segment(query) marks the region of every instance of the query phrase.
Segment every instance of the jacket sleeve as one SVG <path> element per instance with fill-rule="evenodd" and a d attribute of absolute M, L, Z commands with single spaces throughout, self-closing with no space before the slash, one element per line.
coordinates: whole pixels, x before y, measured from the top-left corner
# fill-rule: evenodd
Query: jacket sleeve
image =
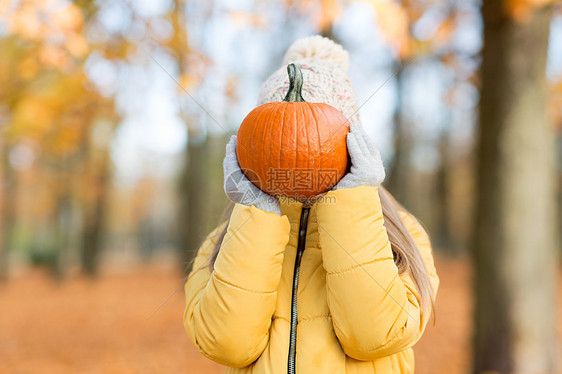
<path fill-rule="evenodd" d="M 399 275 L 397 267 L 394 262 L 390 242 L 383 221 L 383 215 L 377 187 L 361 186 L 354 188 L 331 191 L 318 207 L 317 215 L 320 245 L 322 249 L 323 264 L 327 274 L 327 298 L 335 332 L 345 353 L 352 358 L 367 361 L 390 355 L 411 347 L 421 336 L 430 317 L 421 310 L 419 293 L 412 279 L 406 272 Z M 406 224 L 426 263 L 434 293 L 436 293 L 439 282 L 435 269 L 428 237 L 414 217 L 406 216 Z"/>
<path fill-rule="evenodd" d="M 212 273 L 208 266 L 208 259 L 216 242 L 214 232 L 206 239 L 199 250 L 192 270 L 185 284 L 186 306 L 183 318 L 184 326 L 190 338 L 199 351 L 212 360 L 229 367 L 244 367 L 249 365 L 259 357 L 267 345 L 269 338 L 269 329 L 277 298 L 277 290 L 280 282 L 284 251 L 289 237 L 290 225 L 287 217 L 263 211 L 255 207 L 236 204 L 233 210 L 229 225 Z"/>

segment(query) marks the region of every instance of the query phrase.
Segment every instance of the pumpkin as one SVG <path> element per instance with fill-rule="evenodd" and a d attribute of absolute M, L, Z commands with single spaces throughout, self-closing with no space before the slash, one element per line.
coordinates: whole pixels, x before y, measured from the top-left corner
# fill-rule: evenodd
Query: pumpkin
<path fill-rule="evenodd" d="M 330 190 L 345 174 L 349 163 L 346 145 L 346 137 L 349 130 L 349 121 L 339 110 L 325 103 L 313 103 L 305 102 L 302 97 L 302 71 L 292 63 L 287 66 L 289 78 L 289 89 L 283 101 L 263 104 L 254 109 L 245 117 L 238 131 L 236 149 L 239 165 L 248 179 L 264 192 L 276 196 L 287 196 L 303 201 Z"/>

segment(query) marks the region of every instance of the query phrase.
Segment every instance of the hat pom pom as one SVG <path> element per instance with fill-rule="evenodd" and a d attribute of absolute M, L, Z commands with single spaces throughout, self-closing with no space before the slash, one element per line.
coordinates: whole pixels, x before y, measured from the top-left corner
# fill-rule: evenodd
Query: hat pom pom
<path fill-rule="evenodd" d="M 349 57 L 347 52 L 338 44 L 329 39 L 319 35 L 315 35 L 297 40 L 290 46 L 285 55 L 284 60 L 284 65 L 296 61 L 304 59 L 308 59 L 329 61 L 336 64 L 345 71 L 347 71 L 349 63 Z"/>

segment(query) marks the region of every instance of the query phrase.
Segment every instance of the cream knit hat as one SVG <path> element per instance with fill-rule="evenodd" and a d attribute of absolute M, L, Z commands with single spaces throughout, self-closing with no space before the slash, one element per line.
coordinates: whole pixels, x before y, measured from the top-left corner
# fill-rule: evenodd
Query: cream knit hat
<path fill-rule="evenodd" d="M 348 53 L 339 45 L 330 40 L 319 35 L 298 39 L 288 48 L 283 61 L 283 66 L 271 75 L 262 85 L 258 100 L 258 105 L 270 102 L 283 101 L 289 86 L 289 81 L 286 68 L 289 63 L 294 63 L 301 69 L 303 76 L 303 82 L 302 95 L 305 101 L 313 103 L 326 103 L 338 109 L 352 122 L 359 121 L 357 100 L 347 73 L 349 60 Z"/>

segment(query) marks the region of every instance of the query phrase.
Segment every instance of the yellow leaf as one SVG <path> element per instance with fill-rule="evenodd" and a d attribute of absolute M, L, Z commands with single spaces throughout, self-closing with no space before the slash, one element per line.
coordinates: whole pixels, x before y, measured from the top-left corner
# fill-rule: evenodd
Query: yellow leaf
<path fill-rule="evenodd" d="M 39 54 L 39 59 L 44 66 L 55 68 L 61 70 L 68 62 L 68 56 L 57 46 L 50 44 L 46 44 L 40 49 Z"/>
<path fill-rule="evenodd" d="M 375 9 L 377 25 L 382 34 L 393 48 L 396 50 L 400 58 L 404 59 L 410 54 L 412 49 L 410 32 L 409 31 L 409 21 L 408 14 L 406 11 L 400 4 L 393 1 L 375 0 L 371 0 L 371 3 Z"/>
<path fill-rule="evenodd" d="M 30 57 L 26 57 L 19 63 L 18 68 L 18 74 L 25 80 L 30 80 L 34 78 L 38 74 L 39 70 L 39 66 L 36 58 Z"/>
<path fill-rule="evenodd" d="M 437 30 L 433 39 L 436 44 L 442 45 L 448 43 L 456 27 L 456 23 L 454 18 L 447 18 L 440 24 Z"/>
<path fill-rule="evenodd" d="M 66 7 L 64 9 L 53 12 L 52 16 L 51 21 L 53 25 L 61 30 L 66 32 L 73 31 L 78 31 L 82 27 L 84 19 L 82 11 L 74 4 L 71 3 Z"/>
<path fill-rule="evenodd" d="M 57 155 L 69 154 L 75 151 L 80 143 L 81 135 L 79 129 L 66 127 L 61 128 L 53 139 L 51 152 Z"/>
<path fill-rule="evenodd" d="M 186 72 L 186 73 L 181 74 L 179 81 L 181 87 L 178 87 L 178 90 L 183 91 L 183 90 L 187 90 L 188 92 L 195 86 L 198 79 L 193 75 Z"/>
<path fill-rule="evenodd" d="M 9 29 L 12 34 L 16 34 L 26 39 L 36 40 L 42 38 L 44 29 L 42 23 L 36 10 L 28 6 L 17 10 L 13 14 L 10 18 Z"/>
<path fill-rule="evenodd" d="M 10 0 L 0 0 L 0 15 L 4 15 L 7 14 L 10 8 L 11 2 Z"/>
<path fill-rule="evenodd" d="M 318 27 L 321 30 L 331 29 L 334 23 L 336 18 L 341 12 L 341 8 L 335 0 L 321 0 L 321 8 L 319 23 Z"/>
<path fill-rule="evenodd" d="M 72 34 L 67 37 L 66 42 L 66 46 L 71 55 L 77 58 L 82 58 L 86 56 L 88 52 L 89 47 L 87 42 L 84 37 L 78 34 Z"/>
<path fill-rule="evenodd" d="M 542 7 L 549 4 L 553 4 L 557 2 L 556 0 L 504 0 L 504 9 L 509 16 L 519 22 L 524 23 L 530 20 L 535 9 Z"/>
<path fill-rule="evenodd" d="M 249 26 L 260 28 L 265 27 L 267 23 L 263 14 L 254 12 L 245 11 L 237 10 L 233 10 L 228 13 L 231 19 L 236 25 L 240 27 Z"/>
<path fill-rule="evenodd" d="M 55 113 L 53 111 L 44 101 L 37 97 L 33 96 L 27 96 L 20 101 L 14 109 L 13 114 L 10 132 L 15 136 L 19 135 L 26 136 L 33 138 L 37 138 L 48 132 L 51 127 Z"/>

